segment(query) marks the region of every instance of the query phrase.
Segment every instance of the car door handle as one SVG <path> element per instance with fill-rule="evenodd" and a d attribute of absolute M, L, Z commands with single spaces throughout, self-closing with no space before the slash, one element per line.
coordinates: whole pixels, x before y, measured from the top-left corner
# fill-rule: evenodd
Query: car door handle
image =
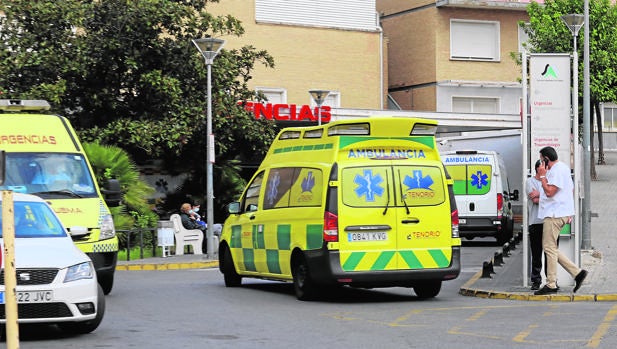
<path fill-rule="evenodd" d="M 254 220 L 255 219 L 255 215 L 251 215 L 249 218 L 250 220 Z"/>
<path fill-rule="evenodd" d="M 416 218 L 412 218 L 414 219 L 406 219 L 401 221 L 401 223 L 406 224 L 416 224 L 420 222 L 420 220 Z"/>

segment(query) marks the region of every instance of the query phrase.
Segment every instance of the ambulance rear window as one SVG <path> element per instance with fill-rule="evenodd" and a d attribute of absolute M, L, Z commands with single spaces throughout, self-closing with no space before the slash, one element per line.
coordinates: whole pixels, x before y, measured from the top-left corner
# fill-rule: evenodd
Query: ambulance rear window
<path fill-rule="evenodd" d="M 353 207 L 384 207 L 425 206 L 438 205 L 444 202 L 446 195 L 443 180 L 443 173 L 440 167 L 433 166 L 401 165 L 391 166 L 350 167 L 342 169 L 342 198 L 345 205 Z"/>
<path fill-rule="evenodd" d="M 491 165 L 468 164 L 466 165 L 447 165 L 447 170 L 454 181 L 453 191 L 455 195 L 483 195 L 489 192 L 492 178 L 492 169 Z"/>

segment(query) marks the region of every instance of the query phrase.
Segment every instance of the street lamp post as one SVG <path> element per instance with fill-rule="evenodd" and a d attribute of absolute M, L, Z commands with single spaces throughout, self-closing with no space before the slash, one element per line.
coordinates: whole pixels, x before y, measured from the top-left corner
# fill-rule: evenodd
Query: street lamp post
<path fill-rule="evenodd" d="M 213 212 L 213 163 L 215 162 L 214 143 L 214 137 L 212 129 L 212 108 L 211 85 L 211 66 L 215 58 L 226 41 L 221 39 L 209 38 L 202 38 L 200 39 L 193 39 L 192 41 L 204 58 L 207 66 L 207 114 L 206 139 L 207 143 L 206 172 L 206 215 L 207 229 L 206 233 L 207 245 L 207 256 L 212 257 L 215 253 L 214 247 L 213 230 L 214 221 Z"/>
<path fill-rule="evenodd" d="M 573 37 L 573 82 L 572 105 L 574 128 L 576 136 L 575 141 L 575 163 L 577 167 L 583 167 L 576 169 L 577 178 L 576 179 L 578 183 L 580 181 L 577 175 L 582 175 L 584 181 L 589 175 L 584 175 L 588 168 L 585 164 L 581 164 L 578 145 L 578 94 L 579 90 L 578 79 L 578 62 L 577 39 L 578 33 L 584 22 L 584 15 L 578 14 L 569 14 L 561 16 L 562 20 L 571 32 Z M 588 198 L 588 194 L 584 189 L 583 191 L 581 223 L 581 235 L 584 241 L 586 227 L 587 225 L 585 219 L 586 215 L 585 210 L 585 203 Z M 577 208 L 577 213 L 579 210 L 579 195 L 578 184 L 575 189 L 576 199 L 575 204 Z M 585 124 L 585 120 L 583 120 L 583 127 Z M 585 157 L 583 153 L 583 158 Z"/>
<path fill-rule="evenodd" d="M 321 125 L 321 114 L 320 110 L 321 106 L 331 91 L 327 90 L 309 90 L 309 92 L 311 96 L 317 105 L 317 113 L 318 125 Z"/>

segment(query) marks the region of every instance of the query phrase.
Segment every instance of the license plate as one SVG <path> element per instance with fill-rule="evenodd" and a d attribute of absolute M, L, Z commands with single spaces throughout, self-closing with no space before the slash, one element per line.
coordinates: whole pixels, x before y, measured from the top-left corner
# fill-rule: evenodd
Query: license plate
<path fill-rule="evenodd" d="M 16 295 L 17 297 L 17 303 L 44 303 L 53 301 L 53 291 L 49 290 L 43 290 L 41 291 L 17 291 Z M 6 299 L 6 294 L 3 290 L 0 294 L 0 304 L 5 304 Z"/>
<path fill-rule="evenodd" d="M 466 219 L 463 219 L 459 218 L 459 224 L 466 224 Z"/>
<path fill-rule="evenodd" d="M 350 242 L 369 241 L 386 241 L 388 238 L 387 232 L 363 232 L 361 233 L 349 233 L 348 236 L 348 241 Z"/>

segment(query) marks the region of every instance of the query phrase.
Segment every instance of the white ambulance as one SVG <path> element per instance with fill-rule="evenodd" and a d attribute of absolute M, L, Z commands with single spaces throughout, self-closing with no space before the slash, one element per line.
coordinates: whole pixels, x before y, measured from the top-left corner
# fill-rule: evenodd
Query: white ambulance
<path fill-rule="evenodd" d="M 440 152 L 447 170 L 454 182 L 454 193 L 459 215 L 459 235 L 468 239 L 491 236 L 496 238 L 497 242 L 501 244 L 507 242 L 513 237 L 514 223 L 512 201 L 518 200 L 518 190 L 510 191 L 509 181 L 504 160 L 496 151 L 466 150 Z"/>

